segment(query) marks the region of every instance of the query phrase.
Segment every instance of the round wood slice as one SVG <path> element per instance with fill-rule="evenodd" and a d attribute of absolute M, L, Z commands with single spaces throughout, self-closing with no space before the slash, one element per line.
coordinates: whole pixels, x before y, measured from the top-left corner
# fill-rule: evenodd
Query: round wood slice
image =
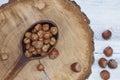
<path fill-rule="evenodd" d="M 60 54 L 56 59 L 52 60 L 47 57 L 41 59 L 41 63 L 45 66 L 45 70 L 46 72 L 49 76 L 51 80 L 85 80 L 89 76 L 91 72 L 91 68 L 93 61 L 93 52 L 94 48 L 93 43 L 93 33 L 89 26 L 90 21 L 89 20 L 86 15 L 82 12 L 81 11 L 79 6 L 74 2 L 67 0 L 11 0 L 8 4 L 1 6 L 0 11 L 0 50 L 3 51 L 1 50 L 7 51 L 9 55 L 9 59 L 5 61 L 0 61 L 0 80 L 6 75 L 11 67 L 13 66 L 22 54 L 23 54 L 21 41 L 24 34 L 27 29 L 32 25 L 42 20 L 48 20 L 52 21 L 58 26 L 59 32 L 59 37 L 58 42 L 56 46 Z M 46 80 L 44 73 L 42 72 L 37 71 L 36 67 L 39 63 L 38 60 L 33 60 L 28 63 L 18 74 L 15 78 L 14 80 Z M 79 62 L 81 66 L 81 72 L 77 73 L 73 72 L 70 68 L 70 65 L 75 62 Z"/>

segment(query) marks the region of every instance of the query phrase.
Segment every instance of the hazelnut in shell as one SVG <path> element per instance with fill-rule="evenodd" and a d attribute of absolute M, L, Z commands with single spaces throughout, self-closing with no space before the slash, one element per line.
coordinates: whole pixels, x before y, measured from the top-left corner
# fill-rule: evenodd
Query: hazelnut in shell
<path fill-rule="evenodd" d="M 56 35 L 58 32 L 57 28 L 55 27 L 51 27 L 50 32 L 54 35 Z"/>
<path fill-rule="evenodd" d="M 104 70 L 100 72 L 100 75 L 103 80 L 108 80 L 110 77 L 110 73 L 106 70 Z"/>
<path fill-rule="evenodd" d="M 30 53 L 35 51 L 35 48 L 31 46 L 28 50 Z"/>
<path fill-rule="evenodd" d="M 37 66 L 37 70 L 40 71 L 44 71 L 44 65 L 40 64 Z"/>
<path fill-rule="evenodd" d="M 100 58 L 98 62 L 98 63 L 101 68 L 105 68 L 107 65 L 107 60 L 104 58 Z"/>
<path fill-rule="evenodd" d="M 42 38 L 44 33 L 41 29 L 38 33 L 37 31 L 37 35 L 40 37 L 38 38 Z"/>
<path fill-rule="evenodd" d="M 37 40 L 38 39 L 38 35 L 33 33 L 31 37 L 33 41 L 34 40 Z"/>
<path fill-rule="evenodd" d="M 50 44 L 53 45 L 55 45 L 56 44 L 56 40 L 53 36 L 50 40 Z"/>
<path fill-rule="evenodd" d="M 71 66 L 71 70 L 74 72 L 80 72 L 81 71 L 81 67 L 79 63 L 77 62 L 73 63 Z"/>
<path fill-rule="evenodd" d="M 42 25 L 41 24 L 37 24 L 35 27 L 35 28 L 37 31 L 42 30 Z"/>
<path fill-rule="evenodd" d="M 49 24 L 43 24 L 43 29 L 44 31 L 48 31 L 49 29 Z"/>
<path fill-rule="evenodd" d="M 50 46 L 51 45 L 47 44 L 42 46 L 42 50 L 43 52 L 47 52 L 50 47 Z"/>
<path fill-rule="evenodd" d="M 32 33 L 30 32 L 26 32 L 25 35 L 26 38 L 31 38 Z"/>
<path fill-rule="evenodd" d="M 25 38 L 24 41 L 25 44 L 29 44 L 30 43 L 30 39 L 29 38 Z"/>
<path fill-rule="evenodd" d="M 49 32 L 45 32 L 44 34 L 44 38 L 47 39 L 49 39 L 51 37 L 51 33 Z"/>
<path fill-rule="evenodd" d="M 108 57 L 112 56 L 113 52 L 113 49 L 109 46 L 105 48 L 103 52 L 107 57 Z"/>
<path fill-rule="evenodd" d="M 49 54 L 49 58 L 52 59 L 54 59 L 58 57 L 59 53 L 57 49 L 55 48 L 53 49 L 52 50 Z"/>
<path fill-rule="evenodd" d="M 25 52 L 25 56 L 28 58 L 32 56 L 32 55 L 27 49 Z"/>
<path fill-rule="evenodd" d="M 113 33 L 109 30 L 107 30 L 102 33 L 102 37 L 106 40 L 110 39 L 112 34 Z"/>
<path fill-rule="evenodd" d="M 110 59 L 108 63 L 108 67 L 112 69 L 116 69 L 118 66 L 118 64 L 116 60 L 112 59 Z"/>

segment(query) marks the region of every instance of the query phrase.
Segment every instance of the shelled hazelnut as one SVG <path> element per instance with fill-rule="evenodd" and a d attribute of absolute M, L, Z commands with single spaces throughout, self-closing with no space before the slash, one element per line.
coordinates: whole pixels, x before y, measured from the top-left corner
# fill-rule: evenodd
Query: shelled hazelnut
<path fill-rule="evenodd" d="M 98 63 L 101 68 L 105 68 L 107 65 L 107 60 L 104 58 L 100 58 L 100 61 L 99 59 Z"/>
<path fill-rule="evenodd" d="M 103 80 L 108 80 L 110 77 L 110 73 L 106 70 L 104 70 L 100 72 L 100 75 Z"/>
<path fill-rule="evenodd" d="M 59 32 L 58 31 L 56 27 L 51 27 L 51 29 L 50 30 L 53 35 L 55 35 Z"/>
<path fill-rule="evenodd" d="M 108 57 L 112 56 L 113 52 L 113 49 L 109 46 L 105 48 L 103 52 L 104 52 L 104 54 Z"/>
<path fill-rule="evenodd" d="M 59 53 L 57 49 L 56 48 L 52 49 L 52 50 L 49 54 L 49 58 L 52 59 L 56 59 L 54 58 L 58 57 Z"/>
<path fill-rule="evenodd" d="M 0 56 L 1 60 L 4 61 L 8 59 L 9 57 L 7 53 L 1 53 Z"/>
<path fill-rule="evenodd" d="M 37 31 L 38 30 L 34 29 L 33 28 L 32 33 L 37 33 Z"/>
<path fill-rule="evenodd" d="M 48 24 L 44 24 L 43 27 L 43 28 L 44 31 L 48 31 L 49 29 L 49 25 Z"/>
<path fill-rule="evenodd" d="M 37 33 L 40 39 L 41 38 L 42 38 L 44 33 L 41 29 L 38 33 L 37 31 Z"/>
<path fill-rule="evenodd" d="M 107 30 L 102 33 L 102 37 L 106 40 L 110 39 L 112 34 L 113 33 L 109 30 Z"/>
<path fill-rule="evenodd" d="M 44 42 L 44 44 L 49 44 L 50 40 L 49 39 L 45 39 Z"/>
<path fill-rule="evenodd" d="M 110 59 L 108 63 L 109 68 L 114 69 L 116 69 L 118 66 L 118 62 L 117 64 L 116 60 L 112 59 Z"/>
<path fill-rule="evenodd" d="M 28 51 L 31 53 L 31 52 L 35 51 L 35 48 L 31 46 Z"/>
<path fill-rule="evenodd" d="M 40 49 L 36 49 L 37 53 L 37 54 L 41 54 L 42 50 Z"/>
<path fill-rule="evenodd" d="M 44 65 L 40 64 L 37 66 L 37 70 L 40 71 L 44 71 Z"/>
<path fill-rule="evenodd" d="M 73 63 L 71 66 L 71 70 L 75 72 L 80 72 L 81 71 L 81 67 L 79 63 L 77 62 Z"/>
<path fill-rule="evenodd" d="M 50 40 L 50 44 L 53 45 L 55 45 L 56 44 L 56 40 L 53 36 Z"/>
<path fill-rule="evenodd" d="M 37 48 L 42 48 L 43 44 L 43 42 L 39 41 L 36 41 L 32 42 L 32 44 L 35 48 L 39 49 Z"/>
<path fill-rule="evenodd" d="M 26 44 L 26 49 L 28 49 L 32 46 L 30 44 Z"/>

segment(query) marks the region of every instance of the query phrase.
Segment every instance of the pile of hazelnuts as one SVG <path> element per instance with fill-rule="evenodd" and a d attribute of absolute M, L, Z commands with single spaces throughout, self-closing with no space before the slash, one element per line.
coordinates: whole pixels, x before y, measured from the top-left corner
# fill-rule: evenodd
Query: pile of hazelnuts
<path fill-rule="evenodd" d="M 35 56 L 39 56 L 43 57 L 47 55 L 48 55 L 48 53 L 51 49 L 56 43 L 57 42 L 56 38 L 57 40 L 56 36 L 58 36 L 58 31 L 57 27 L 53 26 L 51 26 L 51 25 L 47 23 L 43 24 L 42 24 L 39 23 L 35 25 L 32 29 L 32 30 L 26 32 L 24 36 L 23 45 L 24 43 L 25 47 L 24 53 L 27 58 L 33 57 Z M 51 54 L 54 54 L 51 56 L 50 54 L 50 58 L 55 58 L 56 56 L 57 54 L 58 56 L 58 52 L 57 49 L 53 48 L 55 49 L 52 49 Z M 54 55 L 55 53 L 56 55 Z"/>
<path fill-rule="evenodd" d="M 101 68 L 106 68 L 107 66 L 111 69 L 116 69 L 118 66 L 118 64 L 116 60 L 114 59 L 107 60 L 107 59 L 103 57 L 99 59 L 98 63 Z M 103 50 L 104 55 L 107 57 L 111 57 L 113 55 L 113 51 L 112 47 L 109 46 L 107 47 Z M 110 78 L 110 74 L 109 71 L 105 70 L 104 70 L 100 72 L 100 75 L 102 79 L 107 80 Z M 111 38 L 112 32 L 109 30 L 107 30 L 103 32 L 102 35 L 103 39 L 108 40 Z"/>

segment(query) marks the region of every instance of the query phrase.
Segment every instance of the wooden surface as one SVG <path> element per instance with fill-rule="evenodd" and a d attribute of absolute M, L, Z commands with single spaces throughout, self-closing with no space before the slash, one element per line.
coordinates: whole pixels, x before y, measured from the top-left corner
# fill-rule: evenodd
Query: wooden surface
<path fill-rule="evenodd" d="M 93 50 L 94 50 L 92 41 L 93 35 L 92 31 L 91 30 L 88 25 L 88 21 L 84 15 L 80 12 L 80 8 L 74 3 L 71 2 L 67 0 L 20 0 L 22 1 L 17 1 L 13 2 L 6 6 L 1 8 L 0 13 L 0 47 L 1 51 L 7 51 L 9 55 L 9 59 L 6 61 L 0 61 L 0 79 L 5 75 L 10 68 L 14 65 L 16 61 L 22 54 L 22 48 L 21 41 L 25 31 L 33 24 L 42 20 L 50 20 L 54 22 L 58 26 L 59 32 L 59 39 L 57 44 L 56 47 L 59 51 L 60 52 L 60 56 L 56 59 L 51 61 L 48 57 L 41 59 L 41 63 L 45 65 L 45 70 L 49 76 L 52 80 L 83 80 L 87 77 L 88 77 L 91 71 L 91 67 L 93 60 L 93 53 L 92 55 Z M 37 59 L 33 61 L 30 61 L 21 71 L 16 77 L 14 80 L 37 80 L 39 79 L 46 80 L 45 76 L 42 72 L 38 72 L 36 69 L 37 64 L 39 64 Z M 81 66 L 81 72 L 79 73 L 75 73 L 70 70 L 70 65 L 75 62 L 80 62 Z"/>

